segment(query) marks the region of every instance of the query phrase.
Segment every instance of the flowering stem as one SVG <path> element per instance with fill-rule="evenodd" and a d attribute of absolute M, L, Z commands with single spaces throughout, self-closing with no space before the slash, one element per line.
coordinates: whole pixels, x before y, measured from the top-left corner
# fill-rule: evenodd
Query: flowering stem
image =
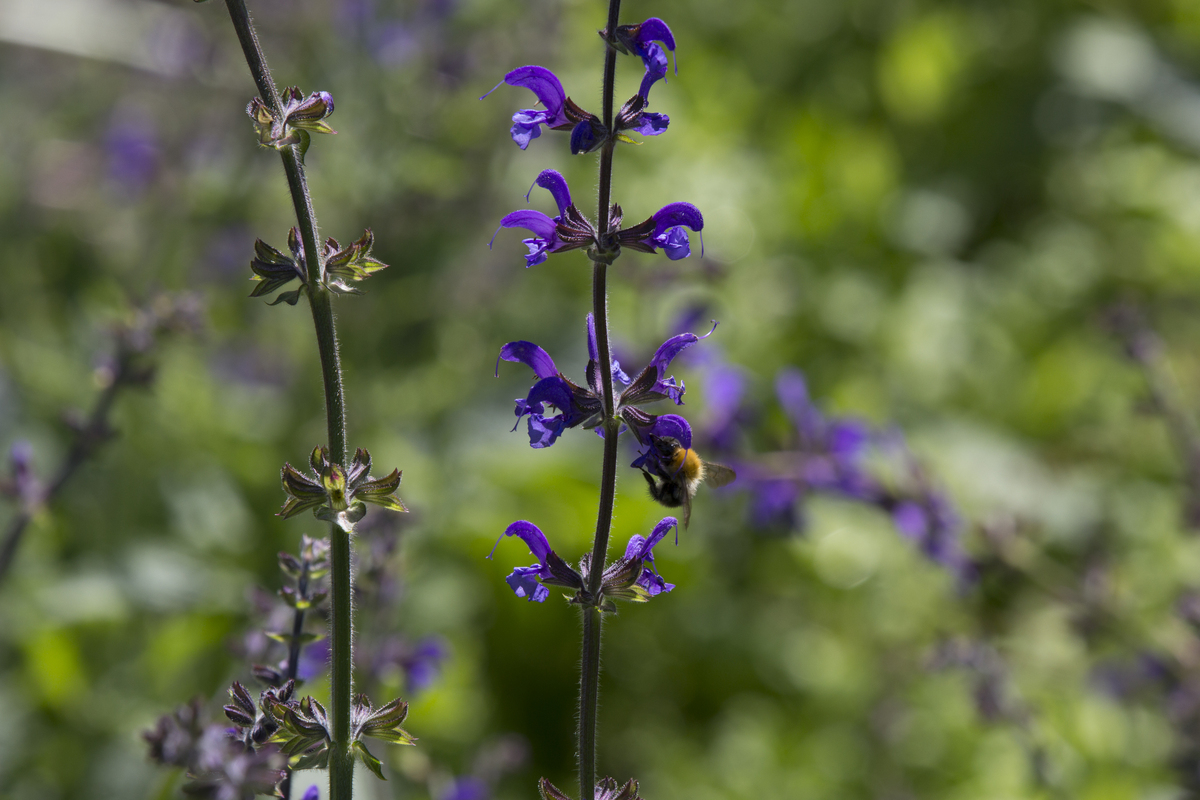
<path fill-rule="evenodd" d="M 604 406 L 604 449 L 598 515 L 590 563 L 587 589 L 593 597 L 598 596 L 605 564 L 615 500 L 619 422 L 616 418 L 607 314 L 606 272 L 613 257 L 593 259 L 593 309 Z M 597 715 L 599 691 L 602 616 L 597 608 L 587 607 L 583 611 L 578 743 L 580 800 L 594 800 L 596 777 Z M 599 172 L 598 225 L 603 252 L 609 249 L 609 210 L 611 199 L 612 160 L 615 141 L 610 137 L 601 148 Z M 605 50 L 603 86 L 603 123 L 608 131 L 613 127 L 613 98 L 617 52 L 608 45 Z M 619 20 L 620 0 L 609 0 L 607 30 L 610 36 L 615 32 Z"/>
<path fill-rule="evenodd" d="M 335 325 L 329 290 L 324 287 L 316 221 L 298 145 L 293 145 L 280 150 L 300 232 L 307 274 L 308 292 L 324 379 L 329 449 L 333 459 L 343 467 L 347 461 L 346 432 L 342 382 Z M 349 535 L 331 523 L 331 718 L 330 800 L 351 800 L 353 787 L 353 762 L 349 742 L 352 687 L 352 624 L 350 546 Z M 248 65 L 263 102 L 268 104 L 279 119 L 284 118 L 280 99 L 243 0 L 225 0 Z"/>

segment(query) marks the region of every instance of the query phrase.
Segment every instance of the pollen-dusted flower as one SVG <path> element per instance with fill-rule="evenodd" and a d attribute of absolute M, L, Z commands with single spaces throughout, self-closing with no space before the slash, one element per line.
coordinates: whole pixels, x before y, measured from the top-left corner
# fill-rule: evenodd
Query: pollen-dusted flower
<path fill-rule="evenodd" d="M 523 363 L 534 371 L 537 380 L 526 397 L 516 399 L 515 413 L 518 419 L 528 416 L 528 428 L 531 447 L 538 449 L 550 446 L 566 429 L 578 426 L 593 427 L 599 424 L 602 411 L 602 387 L 598 364 L 599 357 L 593 315 L 587 314 L 589 362 L 586 368 L 587 387 L 576 384 L 560 372 L 547 352 L 536 344 L 525 341 L 510 342 L 502 348 L 497 360 L 497 375 L 500 360 Z M 612 361 L 613 390 L 619 390 L 616 413 L 630 426 L 650 430 L 656 418 L 635 407 L 668 398 L 681 405 L 686 386 L 665 373 L 672 359 L 689 346 L 711 335 L 711 331 L 702 337 L 689 332 L 672 337 L 659 347 L 648 364 L 632 379 L 622 370 L 618 361 Z M 559 412 L 552 416 L 548 414 L 546 406 L 551 406 Z M 640 442 L 646 440 L 635 430 Z"/>
<path fill-rule="evenodd" d="M 513 212 L 501 219 L 500 228 L 525 228 L 535 235 L 531 238 L 523 240 L 530 252 L 526 255 L 527 268 L 544 262 L 549 254 L 588 247 L 595 243 L 596 236 L 594 227 L 572 203 L 570 192 L 563 175 L 554 170 L 548 169 L 541 172 L 529 190 L 536 186 L 549 190 L 558 207 L 559 215 L 552 218 L 542 212 L 532 209 L 524 209 Z"/>
<path fill-rule="evenodd" d="M 510 132 L 514 141 L 523 151 L 527 148 L 530 141 L 541 136 L 541 126 L 545 125 L 553 130 L 572 131 L 571 146 L 573 154 L 588 152 L 602 144 L 608 133 L 599 117 L 584 110 L 567 97 L 560 81 L 550 70 L 539 66 L 529 65 L 514 70 L 506 74 L 503 80 L 479 99 L 483 100 L 503 84 L 531 89 L 545 110 L 521 109 L 512 116 L 513 124 Z"/>
<path fill-rule="evenodd" d="M 365 503 L 371 503 L 395 511 L 407 511 L 396 492 L 401 480 L 401 471 L 395 470 L 380 479 L 370 479 L 371 458 L 369 452 L 361 448 L 357 449 L 349 471 L 330 461 L 328 447 L 316 447 L 309 458 L 314 474 L 311 478 L 285 462 L 281 477 L 288 498 L 278 515 L 288 519 L 310 508 L 319 519 L 335 522 L 348 533 L 366 513 Z"/>
<path fill-rule="evenodd" d="M 284 89 L 281 99 L 283 106 L 281 119 L 258 96 L 252 99 L 246 109 L 258 132 L 260 145 L 280 149 L 298 143 L 306 150 L 309 133 L 335 134 L 336 133 L 324 120 L 333 113 L 334 107 L 332 96 L 324 91 L 313 92 L 308 98 L 304 98 L 297 86 Z"/>
<path fill-rule="evenodd" d="M 702 214 L 694 205 L 684 202 L 675 202 L 663 207 L 644 222 L 618 232 L 617 239 L 621 246 L 642 252 L 655 253 L 661 246 L 671 260 L 677 260 L 690 256 L 690 242 L 684 226 L 700 233 L 704 225 Z M 703 254 L 703 241 L 701 237 L 702 249 Z"/>

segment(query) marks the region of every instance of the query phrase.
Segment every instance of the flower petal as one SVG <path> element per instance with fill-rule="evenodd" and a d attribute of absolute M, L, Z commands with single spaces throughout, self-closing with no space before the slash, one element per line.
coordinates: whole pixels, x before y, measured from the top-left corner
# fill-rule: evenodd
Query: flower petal
<path fill-rule="evenodd" d="M 546 123 L 553 127 L 566 123 L 567 119 L 563 114 L 566 96 L 560 80 L 549 70 L 543 67 L 530 65 L 518 68 L 506 74 L 504 82 L 511 86 L 527 88 L 531 90 L 546 109 L 550 116 Z"/>
<path fill-rule="evenodd" d="M 689 203 L 683 202 L 676 202 L 664 206 L 651 217 L 655 221 L 654 237 L 659 236 L 670 228 L 683 225 L 699 233 L 703 228 L 703 216 L 697 207 Z"/>
<path fill-rule="evenodd" d="M 522 363 L 531 368 L 540 380 L 557 376 L 559 372 L 549 354 L 539 346 L 533 343 L 525 341 L 514 341 L 503 346 L 497 360 L 497 373 L 500 360 L 517 363 Z"/>
<path fill-rule="evenodd" d="M 504 228 L 524 228 L 532 232 L 537 238 L 550 242 L 556 240 L 556 224 L 553 219 L 542 212 L 532 209 L 522 209 L 513 212 L 502 218 L 500 225 Z"/>
<path fill-rule="evenodd" d="M 504 533 L 505 536 L 516 536 L 525 542 L 534 556 L 538 558 L 542 565 L 546 565 L 546 557 L 551 551 L 548 541 L 544 535 L 537 526 L 530 522 L 522 520 L 518 520 L 507 527 Z"/>
<path fill-rule="evenodd" d="M 666 369 L 674 358 L 685 349 L 700 340 L 711 336 L 718 324 L 714 321 L 712 329 L 707 334 L 700 336 L 693 333 L 684 333 L 671 337 L 659 347 L 648 364 L 657 370 L 660 381 Z"/>
<path fill-rule="evenodd" d="M 629 129 L 647 136 L 656 136 L 666 131 L 669 124 L 669 117 L 665 114 L 650 112 L 642 112 L 637 119 L 637 125 Z"/>
<path fill-rule="evenodd" d="M 533 185 L 549 190 L 559 208 L 560 216 L 565 214 L 568 207 L 572 205 L 570 192 L 564 177 L 558 172 L 552 169 L 542 170 Z M 529 200 L 529 192 L 525 198 Z M 533 187 L 531 186 L 530 193 Z"/>
<path fill-rule="evenodd" d="M 537 580 L 541 572 L 541 567 L 530 566 L 532 567 L 518 567 L 504 579 L 513 590 L 517 597 L 524 598 L 532 602 L 544 602 L 550 593 L 548 589 Z"/>
<path fill-rule="evenodd" d="M 674 438 L 686 449 L 691 449 L 692 433 L 690 426 L 686 420 L 678 415 L 666 414 L 657 417 L 648 434 L 662 438 Z"/>
<path fill-rule="evenodd" d="M 644 45 L 656 41 L 662 42 L 668 50 L 674 51 L 676 45 L 671 31 L 664 21 L 659 18 L 649 18 L 638 26 L 638 31 L 633 40 Z"/>

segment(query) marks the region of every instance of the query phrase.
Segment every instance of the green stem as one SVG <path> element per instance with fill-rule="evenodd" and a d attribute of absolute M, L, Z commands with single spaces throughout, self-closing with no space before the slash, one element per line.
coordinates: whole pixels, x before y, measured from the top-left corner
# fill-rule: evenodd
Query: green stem
<path fill-rule="evenodd" d="M 335 324 L 329 291 L 325 288 L 317 225 L 298 145 L 280 151 L 297 220 L 306 265 L 308 291 L 322 368 L 327 416 L 328 443 L 332 459 L 344 466 L 347 461 L 346 430 L 342 382 Z M 353 760 L 349 742 L 352 689 L 352 623 L 350 537 L 335 524 L 331 524 L 331 715 L 330 800 L 351 800 L 353 787 Z M 227 7 L 248 65 L 262 100 L 269 104 L 276 115 L 282 118 L 282 107 L 278 93 L 243 0 L 226 0 Z"/>
<path fill-rule="evenodd" d="M 616 474 L 619 421 L 616 416 L 608 325 L 606 280 L 607 268 L 613 257 L 593 260 L 593 311 L 597 342 L 598 368 L 601 374 L 604 414 L 604 450 L 597 522 L 591 555 L 587 589 L 593 597 L 598 596 L 607 555 L 616 491 Z M 579 782 L 579 800 L 594 800 L 596 775 L 597 725 L 603 615 L 595 608 L 583 608 L 582 644 L 578 734 Z M 610 252 L 609 216 L 614 140 L 610 137 L 602 147 L 599 166 L 598 227 L 602 252 Z M 604 126 L 611 131 L 613 124 L 613 97 L 617 52 L 608 45 L 605 54 L 602 96 Z M 607 31 L 610 37 L 614 34 L 619 18 L 620 0 L 609 0 Z"/>

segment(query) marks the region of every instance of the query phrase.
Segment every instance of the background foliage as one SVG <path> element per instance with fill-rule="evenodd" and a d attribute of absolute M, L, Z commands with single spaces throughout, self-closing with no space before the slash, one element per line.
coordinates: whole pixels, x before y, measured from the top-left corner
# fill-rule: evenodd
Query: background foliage
<path fill-rule="evenodd" d="M 1185 409 L 1197 397 L 1200 264 L 1200 10 L 1189 0 L 955 2 L 898 0 L 627 1 L 624 21 L 662 16 L 679 41 L 680 73 L 655 90 L 655 110 L 671 115 L 669 139 L 619 149 L 613 193 L 633 221 L 676 199 L 704 210 L 706 257 L 677 262 L 629 253 L 611 270 L 613 330 L 621 361 L 637 365 L 689 315 L 722 322 L 705 347 L 736 365 L 747 381 L 745 427 L 730 458 L 746 464 L 783 443 L 788 426 L 773 397 L 773 378 L 787 364 L 803 369 L 819 406 L 899 429 L 969 521 L 963 546 L 989 568 L 982 583 L 962 585 L 899 536 L 885 514 L 833 497 L 807 502 L 803 535 L 748 525 L 745 493 L 700 491 L 692 527 L 659 553 L 659 569 L 680 588 L 648 606 L 626 609 L 606 631 L 601 774 L 639 777 L 646 798 L 1174 798 L 1189 784 L 1188 683 L 1200 651 L 1177 605 L 1200 576 L 1200 549 L 1180 510 L 1187 498 L 1185 460 L 1107 321 L 1115 301 L 1136 305 L 1160 336 Z M 264 622 L 252 587 L 278 588 L 275 553 L 320 530 L 313 520 L 279 521 L 279 465 L 301 462 L 325 434 L 315 350 L 307 311 L 247 299 L 253 238 L 283 247 L 292 214 L 276 158 L 258 150 L 243 106 L 254 92 L 220 3 L 62 0 L 47 14 L 32 0 L 13 0 L 0 11 L 0 102 L 6 122 L 0 161 L 0 445 L 30 441 L 39 474 L 49 474 L 71 442 L 60 414 L 90 405 L 102 380 L 112 326 L 161 290 L 198 292 L 207 308 L 204 333 L 163 341 L 153 386 L 121 396 L 113 418 L 119 433 L 33 525 L 0 596 L 0 796 L 22 799 L 168 797 L 175 778 L 148 763 L 140 734 L 160 714 L 196 694 L 217 702 L 231 679 L 248 679 L 245 651 Z M 579 103 L 596 106 L 603 12 L 597 3 L 499 0 L 261 0 L 251 5 L 279 84 L 333 93 L 337 135 L 315 142 L 306 159 L 322 233 L 348 242 L 371 226 L 385 270 L 359 296 L 338 301 L 352 446 L 369 446 L 378 466 L 402 466 L 408 515 L 390 564 L 402 591 L 362 622 L 364 635 L 444 636 L 450 647 L 440 680 L 410 697 L 417 749 L 391 748 L 379 796 L 436 797 L 492 739 L 514 732 L 528 741 L 530 761 L 498 786 L 498 797 L 530 797 L 537 775 L 570 784 L 578 633 L 574 611 L 554 600 L 541 607 L 515 600 L 501 578 L 528 555 L 511 541 L 483 559 L 509 521 L 532 519 L 568 554 L 590 541 L 600 442 L 578 433 L 539 453 L 512 427 L 511 401 L 528 387 L 523 369 L 491 370 L 500 345 L 515 338 L 540 342 L 569 375 L 582 375 L 589 276 L 585 255 L 571 252 L 526 272 L 512 231 L 485 243 L 543 167 L 562 170 L 582 200 L 594 182 L 593 162 L 544 137 L 522 153 L 507 138 L 508 116 L 530 98 L 511 88 L 478 100 L 509 69 L 532 62 L 554 69 Z M 648 531 L 659 515 L 634 471 L 622 472 L 614 539 Z M 708 419 L 703 358 L 677 361 L 693 422 Z M 1131 679 L 1152 658 L 1169 660 L 1186 677 L 1165 691 Z M 632 95 L 642 68 L 626 58 L 617 97 Z M 407 692 L 397 671 L 373 678 Z"/>

